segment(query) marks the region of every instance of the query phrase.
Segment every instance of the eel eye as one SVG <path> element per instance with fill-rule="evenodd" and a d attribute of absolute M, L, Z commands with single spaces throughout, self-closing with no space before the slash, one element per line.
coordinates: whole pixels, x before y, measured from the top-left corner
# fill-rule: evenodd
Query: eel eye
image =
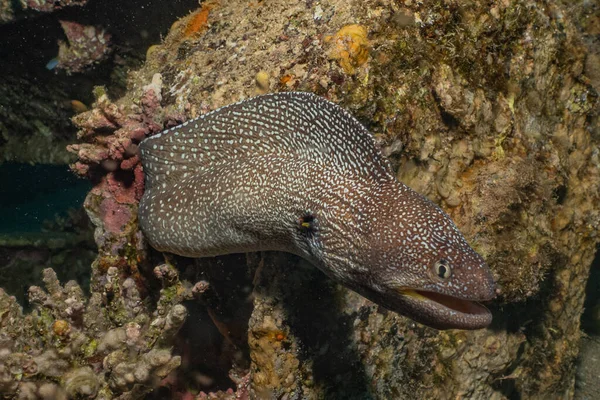
<path fill-rule="evenodd" d="M 451 268 L 449 265 L 448 261 L 445 259 L 439 259 L 434 265 L 434 269 L 435 273 L 439 278 L 443 279 L 447 279 L 451 277 L 452 273 Z"/>

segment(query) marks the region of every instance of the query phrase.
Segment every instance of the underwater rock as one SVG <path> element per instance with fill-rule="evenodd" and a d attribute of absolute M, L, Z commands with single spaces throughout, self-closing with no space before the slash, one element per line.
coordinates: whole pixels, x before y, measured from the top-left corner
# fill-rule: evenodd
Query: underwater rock
<path fill-rule="evenodd" d="M 59 41 L 59 47 L 58 62 L 55 68 L 63 70 L 68 74 L 82 72 L 105 59 L 111 51 L 110 44 L 111 35 L 107 33 L 103 29 L 92 26 L 85 26 L 76 22 L 68 21 L 60 21 L 68 42 Z"/>

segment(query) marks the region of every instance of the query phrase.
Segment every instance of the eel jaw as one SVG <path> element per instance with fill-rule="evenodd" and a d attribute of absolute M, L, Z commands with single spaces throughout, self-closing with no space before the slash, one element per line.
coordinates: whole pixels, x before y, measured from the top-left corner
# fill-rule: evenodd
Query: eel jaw
<path fill-rule="evenodd" d="M 404 313 L 421 323 L 437 329 L 481 329 L 486 327 L 492 322 L 492 316 L 489 310 L 484 306 L 475 301 L 467 300 L 439 293 L 408 288 L 403 288 L 398 291 L 403 298 L 406 311 Z"/>

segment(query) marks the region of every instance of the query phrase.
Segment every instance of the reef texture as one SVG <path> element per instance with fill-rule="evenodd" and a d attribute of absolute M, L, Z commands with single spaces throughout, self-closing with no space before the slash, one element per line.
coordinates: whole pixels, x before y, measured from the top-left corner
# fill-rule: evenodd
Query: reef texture
<path fill-rule="evenodd" d="M 148 87 L 143 98 L 144 106 L 125 116 L 120 113 L 122 109 L 111 103 L 100 89 L 96 92 L 97 102 L 94 110 L 80 114 L 75 121 L 80 127 L 79 137 L 92 136 L 111 150 L 103 154 L 96 146 L 75 146 L 70 149 L 76 152 L 82 161 L 72 167 L 75 171 L 92 179 L 95 185 L 87 197 L 84 206 L 95 228 L 94 239 L 99 252 L 92 267 L 89 301 L 79 286 L 72 281 L 61 287 L 52 268 L 43 271 L 46 292 L 38 287 L 29 288 L 29 302 L 35 309 L 24 316 L 14 297 L 9 297 L 3 290 L 0 296 L 2 317 L 0 333 L 2 344 L 0 367 L 2 372 L 0 393 L 17 398 L 138 398 L 155 387 L 180 364 L 180 357 L 173 354 L 171 348 L 176 334 L 187 316 L 186 308 L 180 303 L 185 299 L 192 299 L 200 290 L 182 285 L 176 271 L 167 264 L 148 269 L 143 277 L 140 271 L 145 254 L 136 224 L 136 206 L 143 189 L 141 170 L 130 140 L 160 127 L 144 117 L 144 111 L 158 115 L 158 104 L 153 85 Z M 90 169 L 84 162 L 92 163 L 97 169 Z M 106 162 L 101 165 L 91 161 L 100 159 Z M 148 295 L 152 283 L 157 290 Z"/>
<path fill-rule="evenodd" d="M 77 5 L 81 6 L 88 2 L 85 0 L 19 0 L 15 1 L 9 0 L 0 0 L 0 24 L 6 23 L 27 15 L 32 15 L 27 11 L 50 12 L 61 9 L 65 7 Z"/>
<path fill-rule="evenodd" d="M 92 26 L 85 26 L 76 22 L 66 21 L 60 21 L 68 42 L 59 41 L 59 51 L 57 68 L 63 70 L 68 74 L 82 72 L 106 58 L 110 52 L 110 35 L 100 28 Z"/>
<path fill-rule="evenodd" d="M 250 374 L 238 380 L 237 398 L 319 399 L 458 398 L 484 399 L 572 397 L 585 285 L 597 243 L 600 220 L 600 165 L 597 82 L 588 76 L 588 52 L 569 16 L 560 6 L 528 0 L 439 2 L 372 0 L 285 1 L 253 2 L 236 0 L 205 2 L 199 10 L 174 24 L 162 45 L 150 47 L 144 67 L 130 75 L 128 95 L 115 102 L 98 88 L 94 108 L 75 117 L 80 142 L 69 149 L 80 158 L 72 169 L 96 183 L 84 204 L 94 224 L 99 254 L 92 267 L 91 300 L 82 303 L 83 323 L 75 322 L 69 307 L 43 308 L 59 294 L 63 303 L 80 292 L 71 283 L 61 288 L 47 271 L 48 295 L 35 288 L 31 291 L 37 311 L 23 319 L 14 302 L 4 296 L 3 332 L 24 327 L 19 336 L 34 338 L 23 321 L 43 320 L 46 328 L 33 351 L 10 335 L 2 355 L 5 365 L 27 365 L 31 353 L 37 369 L 45 371 L 43 354 L 53 350 L 59 360 L 61 345 L 69 349 L 63 379 L 40 373 L 5 374 L 5 387 L 40 397 L 46 381 L 56 391 L 102 395 L 103 390 L 140 394 L 141 384 L 175 367 L 178 359 L 167 350 L 185 313 L 181 301 L 194 297 L 193 285 L 180 281 L 171 265 L 158 266 L 137 228 L 137 203 L 143 190 L 143 175 L 135 147 L 144 137 L 183 120 L 252 95 L 269 91 L 294 90 L 315 92 L 346 107 L 372 131 L 398 171 L 399 179 L 442 206 L 494 271 L 501 293 L 492 306 L 495 321 L 490 329 L 471 332 L 433 330 L 382 309 L 334 283 L 309 264 L 283 253 L 236 259 L 254 274 L 253 311 L 241 343 L 230 334 L 246 321 L 220 319 L 211 312 L 216 325 L 233 345 L 246 348 Z M 120 346 L 134 346 L 126 359 L 117 358 L 126 348 L 99 347 L 115 329 L 126 334 Z M 87 357 L 75 340 L 79 336 L 97 339 L 96 357 Z M 109 374 L 94 374 L 95 381 L 70 392 L 68 383 L 90 378 L 89 368 Z M 156 307 L 141 299 L 157 299 L 153 270 L 164 286 Z M 154 351 L 160 352 L 164 365 L 146 369 Z M 103 311 L 94 321 L 98 329 L 85 328 L 93 309 Z M 201 398 L 232 398 L 230 393 L 195 393 Z M 69 341 L 54 339 L 65 328 L 75 336 Z M 126 340 L 130 325 L 140 326 L 131 343 Z M 143 365 L 147 375 L 128 374 L 135 365 Z M 155 342 L 145 340 L 148 336 L 164 338 Z M 167 323 L 176 312 L 178 323 Z"/>
<path fill-rule="evenodd" d="M 156 311 L 152 315 L 146 314 L 140 294 L 131 278 L 120 280 L 117 267 L 110 267 L 106 273 L 102 291 L 94 292 L 88 302 L 80 287 L 72 280 L 62 287 L 53 270 L 48 268 L 43 272 L 46 291 L 34 286 L 29 289 L 29 300 L 35 309 L 25 317 L 15 300 L 0 289 L 0 299 L 2 314 L 0 342 L 0 391 L 6 396 L 12 395 L 21 399 L 53 399 L 84 398 L 111 399 L 118 397 L 124 399 L 136 398 L 155 382 L 164 378 L 180 364 L 180 357 L 172 355 L 170 348 L 170 340 L 179 329 L 187 314 L 184 306 L 167 307 L 169 301 L 165 295 L 160 297 Z"/>

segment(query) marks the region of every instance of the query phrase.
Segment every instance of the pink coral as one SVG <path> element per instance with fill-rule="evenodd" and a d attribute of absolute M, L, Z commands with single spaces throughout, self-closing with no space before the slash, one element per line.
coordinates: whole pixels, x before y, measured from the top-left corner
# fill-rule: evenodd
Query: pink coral
<path fill-rule="evenodd" d="M 85 202 L 85 206 L 94 224 L 98 227 L 95 238 L 99 248 L 109 255 L 119 255 L 124 247 L 131 243 L 139 243 L 135 236 L 136 206 L 144 190 L 144 176 L 138 153 L 137 145 L 145 136 L 162 129 L 161 121 L 163 112 L 160 103 L 161 80 L 159 74 L 150 85 L 144 87 L 137 103 L 129 107 L 112 103 L 101 88 L 96 91 L 97 100 L 92 110 L 76 115 L 72 121 L 79 127 L 78 138 L 83 142 L 67 146 L 67 149 L 78 156 L 78 160 L 70 166 L 74 172 L 81 176 L 91 179 L 94 185 Z"/>
<path fill-rule="evenodd" d="M 101 216 L 104 222 L 104 226 L 107 231 L 115 233 L 121 232 L 124 225 L 126 225 L 131 218 L 131 212 L 129 207 L 120 204 L 111 198 L 105 198 L 100 205 Z"/>
<path fill-rule="evenodd" d="M 90 177 L 90 167 L 101 167 L 111 172 L 119 169 L 128 171 L 135 170 L 136 165 L 139 165 L 139 158 L 137 154 L 137 144 L 149 134 L 161 130 L 163 126 L 154 119 L 161 120 L 162 112 L 160 92 L 160 77 L 153 79 L 153 84 L 145 87 L 139 102 L 142 107 L 132 106 L 129 114 L 124 106 L 119 106 L 111 102 L 106 94 L 99 93 L 94 109 L 74 117 L 75 124 L 80 127 L 78 138 L 87 142 L 68 146 L 68 150 L 78 155 L 79 161 L 72 166 L 76 173 Z M 110 164 L 102 163 L 108 160 L 113 160 Z"/>

